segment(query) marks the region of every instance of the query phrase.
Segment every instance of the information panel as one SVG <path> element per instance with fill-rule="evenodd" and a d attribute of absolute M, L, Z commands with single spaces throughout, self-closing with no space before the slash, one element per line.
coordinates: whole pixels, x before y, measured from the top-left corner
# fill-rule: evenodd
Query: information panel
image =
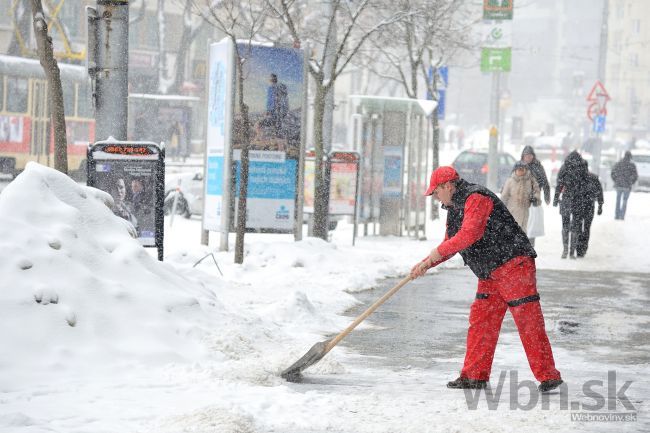
<path fill-rule="evenodd" d="M 118 216 L 130 222 L 136 230 L 138 239 L 143 246 L 159 248 L 159 259 L 162 259 L 163 232 L 164 168 L 164 152 L 157 144 L 150 142 L 128 142 L 108 140 L 90 145 L 88 155 L 88 185 L 110 193 L 114 200 L 113 212 Z"/>

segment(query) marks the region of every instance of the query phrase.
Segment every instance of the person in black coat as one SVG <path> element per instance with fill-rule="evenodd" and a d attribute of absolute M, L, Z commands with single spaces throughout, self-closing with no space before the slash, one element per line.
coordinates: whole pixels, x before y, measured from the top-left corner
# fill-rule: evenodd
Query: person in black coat
<path fill-rule="evenodd" d="M 527 164 L 531 173 L 537 182 L 540 188 L 543 192 L 545 201 L 547 205 L 550 204 L 550 185 L 544 168 L 540 161 L 537 158 L 532 146 L 528 145 L 522 150 L 521 161 Z"/>
<path fill-rule="evenodd" d="M 612 169 L 611 176 L 614 181 L 614 185 L 617 192 L 615 216 L 615 219 L 620 220 L 624 220 L 628 200 L 631 190 L 632 185 L 637 181 L 638 177 L 636 166 L 631 160 L 632 156 L 631 151 L 626 151 L 623 159 L 617 162 Z"/>
<path fill-rule="evenodd" d="M 581 231 L 582 222 L 584 218 L 584 201 L 580 199 L 584 193 L 585 187 L 587 183 L 588 171 L 583 159 L 577 151 L 572 151 L 565 160 L 559 171 L 557 181 L 553 203 L 553 207 L 560 205 L 559 209 L 562 217 L 562 231 L 563 249 L 562 258 L 566 258 L 569 253 L 570 258 L 575 258 L 575 254 L 578 242 L 578 236 Z"/>
<path fill-rule="evenodd" d="M 588 171 L 588 166 L 587 161 L 583 161 L 584 168 L 587 170 L 587 181 L 584 185 L 578 197 L 579 202 L 578 209 L 583 222 L 578 224 L 579 230 L 576 252 L 578 258 L 584 257 L 587 251 L 590 235 L 590 230 L 594 215 L 595 207 L 594 202 L 598 201 L 598 215 L 602 215 L 602 208 L 604 201 L 603 190 L 602 185 L 597 175 Z"/>

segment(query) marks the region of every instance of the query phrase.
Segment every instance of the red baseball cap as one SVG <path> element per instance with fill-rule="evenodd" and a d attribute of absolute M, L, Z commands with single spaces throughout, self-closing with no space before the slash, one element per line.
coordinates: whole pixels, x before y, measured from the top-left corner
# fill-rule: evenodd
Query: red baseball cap
<path fill-rule="evenodd" d="M 450 181 L 459 179 L 459 175 L 453 167 L 449 166 L 441 166 L 434 170 L 431 176 L 429 186 L 424 196 L 430 196 L 437 187 L 442 184 Z"/>

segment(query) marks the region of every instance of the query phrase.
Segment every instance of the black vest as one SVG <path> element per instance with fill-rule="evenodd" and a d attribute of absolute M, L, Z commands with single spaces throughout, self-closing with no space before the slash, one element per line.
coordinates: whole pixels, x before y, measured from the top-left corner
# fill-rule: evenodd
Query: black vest
<path fill-rule="evenodd" d="M 448 238 L 452 237 L 460 230 L 464 217 L 464 209 L 467 198 L 474 192 L 490 198 L 493 203 L 493 209 L 490 215 L 482 238 L 467 248 L 459 252 L 465 262 L 479 279 L 487 279 L 493 271 L 508 261 L 519 256 L 525 256 L 536 257 L 536 253 L 529 241 L 528 237 L 519 226 L 501 200 L 493 193 L 485 187 L 460 180 L 456 187 L 456 191 L 452 198 L 452 205 L 448 207 L 442 206 L 448 211 L 447 218 L 447 232 Z"/>

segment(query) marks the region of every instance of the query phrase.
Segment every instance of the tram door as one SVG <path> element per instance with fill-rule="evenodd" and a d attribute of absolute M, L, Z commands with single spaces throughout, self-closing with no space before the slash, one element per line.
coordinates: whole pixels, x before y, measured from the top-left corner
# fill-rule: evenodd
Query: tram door
<path fill-rule="evenodd" d="M 44 80 L 31 80 L 31 102 L 30 106 L 31 124 L 31 131 L 30 158 L 44 165 L 49 166 L 51 162 L 49 149 L 50 147 L 50 121 L 47 88 L 47 82 Z"/>

